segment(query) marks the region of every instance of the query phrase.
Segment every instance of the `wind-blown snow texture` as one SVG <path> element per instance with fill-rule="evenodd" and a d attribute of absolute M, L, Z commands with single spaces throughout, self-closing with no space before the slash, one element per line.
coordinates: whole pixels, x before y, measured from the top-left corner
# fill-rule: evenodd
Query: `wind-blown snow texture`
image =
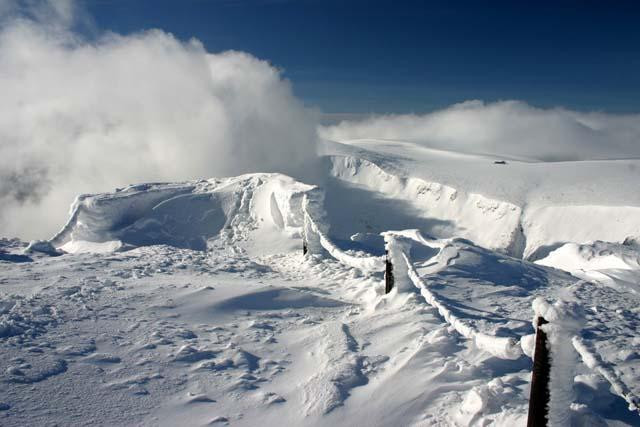
<path fill-rule="evenodd" d="M 438 151 L 392 141 L 358 141 L 345 144 L 326 142 L 323 153 L 328 179 L 318 188 L 279 174 L 255 174 L 188 182 L 133 185 L 111 193 L 79 196 L 72 205 L 69 220 L 49 242 L 0 241 L 0 425 L 522 425 L 526 422 L 535 316 L 547 317 L 553 365 L 551 421 L 559 425 L 640 425 L 638 410 L 640 391 L 639 291 L 640 265 L 640 200 L 632 186 L 637 161 L 534 163 L 512 161 L 494 165 L 493 158 Z M 383 274 L 386 250 L 393 265 L 395 288 L 385 296 Z"/>

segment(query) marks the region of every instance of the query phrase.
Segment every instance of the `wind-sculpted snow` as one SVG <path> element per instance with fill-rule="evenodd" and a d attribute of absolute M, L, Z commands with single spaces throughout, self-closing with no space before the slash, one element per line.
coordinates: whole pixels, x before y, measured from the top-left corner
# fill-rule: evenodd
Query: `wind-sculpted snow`
<path fill-rule="evenodd" d="M 551 391 L 552 398 L 556 401 L 552 416 L 558 420 L 566 416 L 566 409 L 575 398 L 573 387 L 573 373 L 578 355 L 584 364 L 607 380 L 615 392 L 627 401 L 630 410 L 640 411 L 640 340 L 635 336 L 640 324 L 638 316 L 640 300 L 635 294 L 608 288 L 588 281 L 579 281 L 565 288 L 553 306 L 541 297 L 535 300 L 533 306 L 536 316 L 542 316 L 550 322 L 542 328 L 550 335 L 550 346 L 553 370 L 552 374 Z M 570 341 L 573 345 L 567 346 Z"/>
<path fill-rule="evenodd" d="M 53 244 L 71 252 L 87 250 L 99 252 L 111 249 L 121 249 L 125 244 L 130 247 L 166 244 L 177 247 L 204 250 L 210 238 L 222 235 L 238 240 L 242 238 L 241 234 L 262 226 L 261 222 L 266 220 L 268 225 L 291 233 L 299 231 L 302 224 L 301 210 L 302 194 L 313 187 L 298 183 L 286 176 L 275 174 L 252 174 L 228 179 L 200 181 L 181 184 L 152 184 L 133 186 L 111 193 L 79 196 L 73 204 L 70 219 L 60 232 L 50 240 Z"/>
<path fill-rule="evenodd" d="M 640 411 L 640 338 L 636 335 L 640 327 L 640 299 L 636 293 L 613 289 L 582 281 L 568 289 L 568 298 L 579 302 L 585 310 L 585 324 L 580 334 L 574 338 L 574 343 L 585 364 L 602 375 L 611 383 L 614 390 L 628 402 L 630 409 Z"/>
<path fill-rule="evenodd" d="M 392 229 L 417 228 L 437 238 L 464 237 L 486 248 L 533 260 L 544 258 L 550 251 L 567 242 L 586 243 L 596 240 L 622 243 L 626 239 L 640 236 L 640 197 L 636 185 L 640 178 L 640 160 L 623 160 L 545 163 L 506 159 L 502 165 L 493 162 L 500 158 L 429 149 L 405 142 L 382 140 L 356 140 L 343 143 L 325 142 L 324 153 L 329 158 L 330 188 L 342 196 L 327 196 L 337 208 L 327 205 L 329 217 L 343 220 L 347 217 L 341 209 L 345 202 L 356 219 L 354 231 L 384 231 Z M 369 211 L 379 211 L 373 216 Z"/>
<path fill-rule="evenodd" d="M 483 246 L 516 254 L 522 251 L 522 243 L 519 226 L 520 208 L 510 203 L 490 199 L 478 194 L 474 194 L 435 182 L 430 182 L 417 178 L 395 175 L 385 171 L 374 163 L 359 158 L 332 156 L 331 161 L 331 175 L 343 181 L 358 185 L 376 191 L 387 198 L 387 209 L 374 215 L 378 221 L 398 215 L 403 208 L 402 200 L 409 201 L 416 212 L 416 218 L 423 218 L 431 220 L 432 224 L 420 224 L 425 232 L 438 238 L 465 237 Z M 377 230 L 384 231 L 393 228 L 388 225 Z M 411 228 L 408 223 L 403 228 Z"/>
<path fill-rule="evenodd" d="M 527 247 L 523 256 L 533 260 L 544 258 L 550 251 L 566 243 L 588 243 L 598 240 L 621 243 L 630 238 L 640 236 L 640 206 L 602 206 L 594 203 L 574 206 L 550 206 L 532 207 L 526 210 L 523 219 L 523 227 L 527 241 Z"/>
<path fill-rule="evenodd" d="M 588 244 L 568 243 L 551 252 L 547 257 L 536 263 L 561 268 L 584 280 L 566 289 L 563 298 L 582 302 L 585 310 L 583 329 L 573 337 L 574 346 L 585 364 L 608 380 L 615 391 L 627 401 L 631 409 L 640 409 L 640 399 L 640 340 L 636 336 L 640 326 L 640 288 L 638 284 L 640 279 L 640 255 L 637 244 L 632 238 L 622 244 L 598 241 Z"/>
<path fill-rule="evenodd" d="M 522 354 L 519 341 L 520 336 L 525 334 L 529 326 L 526 320 L 518 321 L 513 317 L 513 307 L 509 307 L 505 297 L 511 299 L 512 291 L 502 295 L 500 286 L 506 286 L 508 292 L 518 285 L 517 278 L 509 286 L 498 277 L 492 283 L 489 277 L 485 278 L 485 287 L 479 290 L 464 288 L 475 293 L 472 298 L 454 298 L 446 291 L 459 291 L 463 289 L 453 281 L 459 276 L 451 271 L 459 265 L 471 268 L 491 268 L 487 258 L 478 262 L 473 259 L 472 248 L 462 242 L 455 242 L 443 245 L 434 260 L 429 260 L 430 266 L 422 270 L 422 274 L 414 267 L 414 261 L 409 257 L 411 242 L 407 239 L 389 232 L 385 237 L 389 243 L 390 253 L 399 252 L 394 258 L 394 277 L 403 284 L 406 276 L 428 303 L 437 309 L 441 316 L 463 336 L 475 342 L 477 347 L 497 357 L 504 359 L 518 359 Z M 476 279 L 473 288 L 480 287 L 481 281 Z M 439 274 L 443 277 L 444 281 L 436 281 Z M 491 305 L 494 310 L 486 310 L 486 305 Z M 425 271 L 431 271 L 431 274 L 423 275 Z M 527 302 L 521 302 L 525 307 Z M 451 281 L 449 275 L 453 276 Z"/>
<path fill-rule="evenodd" d="M 363 159 L 347 156 L 331 158 L 334 175 L 322 186 L 307 185 L 280 174 L 256 174 L 172 184 L 164 183 L 136 185 L 110 193 L 78 196 L 67 224 L 50 242 L 0 239 L 0 380 L 11 387 L 0 387 L 0 424 L 13 425 L 65 424 L 90 420 L 109 425 L 341 425 L 428 425 L 449 422 L 459 425 L 525 425 L 535 337 L 532 317 L 545 315 L 554 366 L 552 420 L 577 425 L 639 425 L 640 415 L 626 410 L 637 408 L 640 382 L 638 277 L 640 254 L 638 240 L 559 245 L 546 237 L 530 247 L 522 212 L 535 211 L 405 174 L 406 160 L 365 155 Z M 386 294 L 383 272 L 387 259 L 393 264 L 394 289 Z M 604 230 L 604 226 L 582 232 L 565 231 L 581 239 Z M 631 229 L 635 221 L 611 214 L 623 223 L 617 231 Z M 520 258 L 535 247 L 538 264 Z M 560 226 L 570 219 L 553 216 Z"/>
<path fill-rule="evenodd" d="M 363 358 L 356 355 L 358 345 L 350 334 L 349 329 L 346 325 L 337 323 L 327 323 L 319 327 L 313 341 L 316 347 L 313 352 L 317 359 L 317 368 L 314 374 L 306 382 L 303 389 L 304 409 L 308 415 L 327 414 L 343 404 L 344 400 L 348 397 L 350 389 L 366 383 L 366 379 L 361 372 Z"/>
<path fill-rule="evenodd" d="M 344 264 L 361 270 L 370 272 L 381 271 L 384 267 L 384 257 L 369 256 L 361 253 L 355 254 L 340 249 L 322 229 L 327 227 L 320 225 L 313 217 L 308 199 L 305 202 L 304 214 L 305 228 L 305 238 L 310 250 L 316 253 L 324 249 L 333 257 Z"/>
<path fill-rule="evenodd" d="M 79 241 L 102 242 L 117 239 L 118 233 L 141 217 L 151 212 L 156 205 L 173 197 L 193 191 L 195 187 L 189 184 L 145 184 L 128 187 L 117 192 L 97 195 L 82 195 L 78 196 L 71 207 L 70 218 L 62 229 L 50 241 L 55 245 L 61 245 L 70 241 Z"/>
<path fill-rule="evenodd" d="M 474 342 L 477 347 L 501 359 L 517 359 L 524 353 L 531 357 L 533 353 L 530 342 L 532 330 L 530 321 L 533 306 L 534 319 L 541 315 L 551 323 L 544 327 L 549 336 L 553 371 L 552 375 L 550 419 L 560 425 L 568 423 L 571 416 L 569 408 L 575 399 L 574 381 L 579 356 L 586 365 L 609 381 L 616 393 L 627 401 L 631 410 L 637 410 L 640 399 L 640 353 L 635 332 L 640 328 L 639 312 L 640 300 L 634 291 L 627 289 L 614 290 L 546 268 L 485 250 L 459 239 L 441 242 L 437 245 L 413 229 L 403 232 L 385 232 L 390 255 L 394 262 L 394 274 L 401 292 L 406 275 L 421 294 L 458 333 Z M 431 243 L 437 251 L 424 260 L 412 258 L 410 254 L 415 251 L 414 244 Z M 626 260 L 632 265 L 637 261 L 626 252 Z M 544 298 L 557 301 L 553 307 L 545 303 Z"/>
<path fill-rule="evenodd" d="M 448 315 L 457 318 L 490 335 L 518 338 L 530 332 L 531 304 L 536 295 L 541 294 L 552 295 L 567 285 L 573 283 L 576 279 L 559 271 L 542 267 L 481 248 L 461 239 L 455 239 L 444 243 L 435 256 L 423 262 L 406 256 L 407 261 L 413 270 L 414 281 L 419 281 L 420 288 L 425 288 L 433 300 L 447 307 Z"/>
<path fill-rule="evenodd" d="M 584 244 L 568 243 L 550 252 L 548 256 L 536 262 L 537 264 L 550 266 L 568 271 L 575 276 L 586 280 L 595 281 L 618 290 L 640 294 L 640 254 L 637 246 L 629 241 L 623 244 L 597 241 L 590 244 Z"/>

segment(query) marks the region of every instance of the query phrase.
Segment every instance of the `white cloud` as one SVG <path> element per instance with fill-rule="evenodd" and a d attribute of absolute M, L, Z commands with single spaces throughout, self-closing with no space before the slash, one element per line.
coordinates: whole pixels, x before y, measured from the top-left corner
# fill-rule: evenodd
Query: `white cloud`
<path fill-rule="evenodd" d="M 198 41 L 182 42 L 162 31 L 154 30 L 128 36 L 107 33 L 94 42 L 86 42 L 68 29 L 73 19 L 73 2 L 24 3 L 37 8 L 24 13 L 24 7 L 7 7 L 13 17 L 4 20 L 0 32 L 0 198 L 0 235 L 16 235 L 27 238 L 46 237 L 63 224 L 69 205 L 77 193 L 109 191 L 118 186 L 144 181 L 177 180 L 232 175 L 248 172 L 277 171 L 312 180 L 316 156 L 316 117 L 293 96 L 289 85 L 273 66 L 246 53 L 228 52 L 210 55 Z"/>
<path fill-rule="evenodd" d="M 336 125 L 321 128 L 322 137 L 338 141 L 353 139 L 371 138 L 394 139 L 420 143 L 430 147 L 477 153 L 482 153 L 521 157 L 548 161 L 640 157 L 640 115 L 616 115 L 596 113 L 582 113 L 559 108 L 549 109 L 536 108 L 519 101 L 507 101 L 491 103 L 468 101 L 436 112 L 420 115 L 392 115 L 372 117 L 359 121 L 344 121 Z"/>

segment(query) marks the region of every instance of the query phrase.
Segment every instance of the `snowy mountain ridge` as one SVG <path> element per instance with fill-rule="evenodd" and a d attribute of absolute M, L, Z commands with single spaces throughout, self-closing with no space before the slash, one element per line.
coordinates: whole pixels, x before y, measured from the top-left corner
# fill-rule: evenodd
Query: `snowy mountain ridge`
<path fill-rule="evenodd" d="M 429 154 L 448 158 L 436 158 L 440 165 L 435 172 L 415 173 L 415 160 L 406 161 L 404 157 L 417 151 L 424 157 L 424 149 L 409 144 L 374 141 L 357 141 L 354 149 L 344 144 L 328 143 L 325 151 L 329 180 L 336 182 L 347 195 L 351 185 L 365 189 L 388 201 L 387 216 L 395 215 L 404 208 L 411 210 L 407 215 L 418 227 L 407 224 L 402 228 L 420 228 L 430 236 L 440 238 L 463 237 L 489 249 L 502 251 L 513 256 L 534 260 L 543 258 L 552 250 L 568 242 L 586 243 L 598 240 L 622 243 L 626 239 L 640 237 L 640 201 L 632 185 L 635 169 L 620 174 L 628 180 L 628 186 L 612 190 L 595 204 L 576 204 L 585 198 L 577 189 L 565 192 L 572 182 L 567 178 L 557 183 L 558 189 L 547 194 L 548 201 L 539 201 L 535 195 L 539 187 L 548 188 L 559 173 L 553 173 L 544 183 L 539 179 L 527 188 L 509 182 L 513 179 L 517 181 L 523 164 L 495 164 L 488 158 L 444 152 L 440 150 L 427 150 Z M 124 243 L 136 246 L 162 241 L 180 247 L 205 249 L 206 240 L 226 228 L 236 206 L 252 185 L 239 183 L 248 176 L 222 180 L 216 179 L 180 184 L 155 184 L 133 185 L 111 195 L 82 195 L 74 203 L 68 224 L 50 240 L 56 247 L 71 241 L 102 242 L 124 238 Z M 271 191 L 273 214 L 264 216 L 280 227 L 301 227 L 301 199 L 291 205 L 293 195 L 299 198 L 312 187 L 281 177 L 273 181 L 281 183 L 260 187 L 260 192 Z M 509 189 L 494 188 L 487 193 L 509 192 L 511 201 L 494 198 L 449 184 L 446 180 L 458 181 L 455 170 L 470 167 L 497 173 Z M 361 229 L 350 227 L 344 239 L 357 232 L 382 232 L 390 229 L 377 218 Z M 151 230 L 168 217 L 174 218 L 173 230 Z M 189 212 L 181 227 L 175 215 L 175 209 L 184 209 Z M 443 169 L 450 171 L 440 180 L 425 180 L 422 176 L 442 174 Z M 491 187 L 495 177 L 486 177 L 487 182 L 474 187 Z M 609 204 L 628 195 L 628 205 Z M 273 179 L 274 174 L 257 174 L 254 179 Z M 390 144 L 394 150 L 400 145 L 395 157 L 388 154 Z M 153 212 L 151 217 L 135 224 L 144 214 Z M 524 195 L 513 196 L 516 190 L 524 191 Z M 557 193 L 561 193 L 567 200 L 559 201 Z M 577 171 L 583 162 L 573 162 Z M 484 180 L 486 175 L 479 174 L 478 181 Z M 281 218 L 280 205 L 286 216 Z"/>
<path fill-rule="evenodd" d="M 622 243 L 625 239 L 640 236 L 640 200 L 638 190 L 640 160 L 586 162 L 531 163 L 509 160 L 507 164 L 496 163 L 491 158 L 428 149 L 408 143 L 373 140 L 348 141 L 351 145 L 328 143 L 325 150 L 331 162 L 331 175 L 341 180 L 377 191 L 389 198 L 409 202 L 419 216 L 447 222 L 449 226 L 437 224 L 426 232 L 437 237 L 465 237 L 484 247 L 504 251 L 513 256 L 535 260 L 543 258 L 552 250 L 568 242 L 584 243 L 599 240 Z M 595 165 L 603 179 L 592 179 Z M 598 194 L 597 201 L 593 199 L 593 193 Z M 474 182 L 469 182 L 470 177 L 476 178 Z M 598 186 L 608 186 L 605 191 Z"/>

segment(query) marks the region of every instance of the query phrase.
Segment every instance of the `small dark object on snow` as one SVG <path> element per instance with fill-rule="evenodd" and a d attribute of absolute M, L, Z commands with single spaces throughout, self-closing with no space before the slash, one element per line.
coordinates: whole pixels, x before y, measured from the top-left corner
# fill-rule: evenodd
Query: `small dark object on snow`
<path fill-rule="evenodd" d="M 497 160 L 492 163 L 497 164 L 503 165 L 507 164 L 507 162 L 503 160 Z"/>

